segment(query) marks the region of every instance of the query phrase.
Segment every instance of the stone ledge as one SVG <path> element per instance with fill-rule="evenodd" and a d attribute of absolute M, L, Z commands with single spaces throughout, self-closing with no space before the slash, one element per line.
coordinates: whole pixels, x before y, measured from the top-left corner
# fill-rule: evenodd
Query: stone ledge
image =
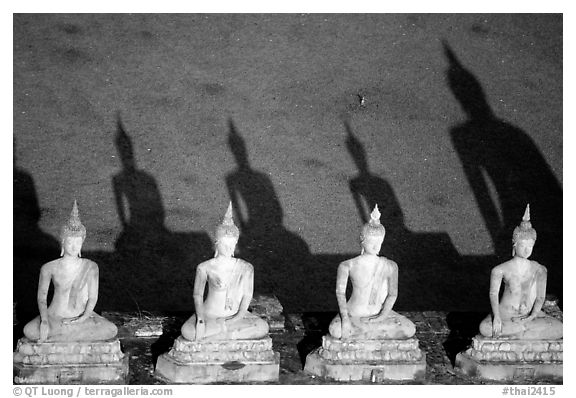
<path fill-rule="evenodd" d="M 13 362 L 16 364 L 31 365 L 57 365 L 64 366 L 73 364 L 78 365 L 107 364 L 120 362 L 124 357 L 120 347 L 120 341 L 116 339 L 98 342 L 34 342 L 24 337 L 18 341 L 16 350 L 13 355 Z"/>
<path fill-rule="evenodd" d="M 274 354 L 272 350 L 272 338 L 266 337 L 261 339 L 218 341 L 189 341 L 180 335 L 175 341 L 173 346 L 168 355 L 173 359 L 182 363 L 215 363 L 235 361 L 244 362 L 265 362 L 274 360 Z"/>
<path fill-rule="evenodd" d="M 466 352 L 457 354 L 455 362 L 455 368 L 465 375 L 484 379 L 495 380 L 527 380 L 532 384 L 536 380 L 553 378 L 561 380 L 563 376 L 563 362 L 555 362 L 545 363 L 538 361 L 532 361 L 496 362 L 479 360 L 471 356 Z"/>
<path fill-rule="evenodd" d="M 472 346 L 466 350 L 466 354 L 478 361 L 505 362 L 517 362 L 521 361 L 534 362 L 563 362 L 563 340 L 523 340 L 501 339 L 488 338 L 478 335 L 472 339 Z"/>
<path fill-rule="evenodd" d="M 551 351 L 556 352 L 563 352 L 563 339 L 555 340 L 521 340 L 488 338 L 483 336 L 477 335 L 472 339 L 472 346 L 475 350 L 484 352 L 501 351 L 522 351 L 545 352 Z"/>
<path fill-rule="evenodd" d="M 421 360 L 423 357 L 423 352 L 419 349 L 408 351 L 388 350 L 382 351 L 378 350 L 372 351 L 361 350 L 357 351 L 333 351 L 320 348 L 318 353 L 323 359 L 337 361 L 343 363 L 350 363 L 360 361 L 394 361 L 413 362 Z"/>
<path fill-rule="evenodd" d="M 128 356 L 124 356 L 122 360 L 111 363 L 101 364 L 90 364 L 52 365 L 29 365 L 18 363 L 13 363 L 13 379 L 15 384 L 127 384 L 128 380 L 129 366 L 129 360 Z"/>
<path fill-rule="evenodd" d="M 272 340 L 269 336 L 258 339 L 230 340 L 197 341 L 191 341 L 186 339 L 180 335 L 174 342 L 174 349 L 185 352 L 211 352 L 234 351 L 264 351 L 272 349 Z"/>
<path fill-rule="evenodd" d="M 412 362 L 421 360 L 423 356 L 422 352 L 419 348 L 418 340 L 414 338 L 401 340 L 397 339 L 393 340 L 388 339 L 376 340 L 354 340 L 356 339 L 345 340 L 337 339 L 329 335 L 322 336 L 322 347 L 318 350 L 318 354 L 324 359 L 337 361 L 341 363 L 349 363 L 359 361 L 401 361 Z"/>
<path fill-rule="evenodd" d="M 423 352 L 421 359 L 416 361 L 359 361 L 347 362 L 325 359 L 319 353 L 320 349 L 316 349 L 307 356 L 304 371 L 311 374 L 338 381 L 364 381 L 376 383 L 388 380 L 424 380 L 426 373 L 426 364 L 425 355 Z"/>
<path fill-rule="evenodd" d="M 327 350 L 344 352 L 353 351 L 410 351 L 419 349 L 418 339 L 414 338 L 406 339 L 384 339 L 380 340 L 368 339 L 364 340 L 356 339 L 351 339 L 347 340 L 343 339 L 337 339 L 329 335 L 322 336 L 322 347 Z"/>
<path fill-rule="evenodd" d="M 271 361 L 250 361 L 242 362 L 238 361 L 196 362 L 181 362 L 168 353 L 158 357 L 154 376 L 160 380 L 170 383 L 189 383 L 194 384 L 223 383 L 231 382 L 236 383 L 265 382 L 278 382 L 280 355 L 274 352 Z"/>
<path fill-rule="evenodd" d="M 238 361 L 243 362 L 256 362 L 273 360 L 274 354 L 272 350 L 260 351 L 234 351 L 212 352 L 184 352 L 173 349 L 169 353 L 171 357 L 183 363 L 197 363 L 220 362 Z"/>

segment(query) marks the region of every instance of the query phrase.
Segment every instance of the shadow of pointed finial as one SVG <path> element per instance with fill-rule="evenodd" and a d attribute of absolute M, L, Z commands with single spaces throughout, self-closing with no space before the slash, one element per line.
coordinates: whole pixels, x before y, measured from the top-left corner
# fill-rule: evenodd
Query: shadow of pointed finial
<path fill-rule="evenodd" d="M 452 49 L 448 43 L 444 38 L 442 42 L 444 53 L 450 64 L 450 67 L 456 69 L 464 69 L 462 65 L 456 56 Z"/>
<path fill-rule="evenodd" d="M 451 90 L 463 109 L 471 120 L 484 120 L 493 118 L 492 111 L 486 99 L 486 96 L 480 83 L 476 77 L 463 66 L 446 40 L 442 40 L 442 44 L 446 58 L 449 62 L 449 67 L 447 73 L 448 82 Z"/>
<path fill-rule="evenodd" d="M 74 199 L 73 207 L 71 213 L 71 219 L 77 220 L 80 221 L 79 215 L 79 211 L 77 201 L 78 200 Z"/>
<path fill-rule="evenodd" d="M 349 152 L 360 173 L 361 174 L 365 175 L 369 173 L 368 169 L 368 165 L 366 153 L 364 147 L 354 134 L 350 125 L 348 121 L 344 119 L 344 124 L 347 132 L 346 145 Z"/>
<path fill-rule="evenodd" d="M 229 118 L 228 121 L 229 128 L 228 141 L 229 146 L 239 168 L 249 169 L 250 168 L 245 141 L 241 135 L 237 131 L 233 122 L 231 118 Z"/>
<path fill-rule="evenodd" d="M 125 128 L 121 119 L 120 112 L 117 112 L 117 117 L 115 143 L 122 162 L 124 168 L 135 168 L 135 162 L 133 149 L 133 145 L 131 139 L 127 133 Z"/>

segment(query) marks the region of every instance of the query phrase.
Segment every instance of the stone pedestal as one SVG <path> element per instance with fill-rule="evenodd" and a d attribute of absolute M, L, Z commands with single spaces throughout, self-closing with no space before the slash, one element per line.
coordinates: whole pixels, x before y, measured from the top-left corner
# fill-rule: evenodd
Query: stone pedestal
<path fill-rule="evenodd" d="M 127 357 L 121 351 L 119 339 L 95 342 L 34 342 L 26 338 L 21 338 L 18 342 L 13 358 L 13 367 L 14 383 L 19 384 L 126 384 L 129 366 Z"/>
<path fill-rule="evenodd" d="M 312 374 L 340 381 L 360 380 L 374 382 L 380 382 L 386 380 L 420 380 L 424 378 L 426 369 L 425 354 L 419 349 L 418 340 L 414 338 L 402 340 L 342 340 L 326 335 L 323 339 L 322 346 L 312 352 L 307 356 L 304 370 Z"/>
<path fill-rule="evenodd" d="M 536 380 L 542 378 L 563 378 L 563 340 L 516 340 L 487 338 L 479 335 L 473 338 L 472 347 L 456 355 L 455 367 L 468 375 L 493 380 L 504 380 L 523 379 Z"/>
<path fill-rule="evenodd" d="M 180 335 L 175 341 L 171 350 L 158 358 L 156 366 L 155 376 L 170 383 L 187 383 L 202 384 L 218 382 L 238 382 L 277 381 L 279 376 L 279 354 L 272 350 L 272 340 L 269 336 L 261 339 L 244 340 L 190 341 Z"/>

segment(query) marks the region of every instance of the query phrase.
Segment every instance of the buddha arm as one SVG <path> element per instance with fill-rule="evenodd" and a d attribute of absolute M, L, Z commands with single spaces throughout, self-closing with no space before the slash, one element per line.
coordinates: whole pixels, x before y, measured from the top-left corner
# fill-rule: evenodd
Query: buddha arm
<path fill-rule="evenodd" d="M 203 299 L 205 287 L 207 279 L 207 275 L 204 266 L 201 265 L 197 268 L 194 285 L 193 296 L 196 314 L 198 320 L 203 319 L 204 317 L 204 306 Z"/>
<path fill-rule="evenodd" d="M 47 299 L 51 277 L 51 272 L 45 265 L 41 270 L 40 274 L 39 281 L 37 296 L 38 307 L 39 309 L 41 321 L 48 321 Z"/>
<path fill-rule="evenodd" d="M 254 275 L 253 268 L 249 266 L 249 269 L 244 276 L 243 287 L 243 295 L 237 313 L 228 319 L 230 321 L 234 321 L 245 317 L 248 311 L 248 308 L 251 302 L 253 294 L 253 281 Z"/>
<path fill-rule="evenodd" d="M 491 274 L 489 295 L 492 312 L 495 319 L 500 319 L 499 298 L 499 293 L 503 275 L 502 271 L 497 267 L 492 270 Z"/>
<path fill-rule="evenodd" d="M 395 262 L 391 262 L 391 273 L 384 283 L 388 283 L 388 294 L 384 302 L 381 310 L 378 316 L 378 318 L 382 319 L 387 318 L 394 305 L 397 298 L 398 292 L 398 267 Z"/>
<path fill-rule="evenodd" d="M 540 312 L 544 303 L 545 299 L 546 288 L 547 282 L 547 269 L 542 265 L 538 272 L 536 277 L 537 289 L 537 295 L 531 312 L 529 318 L 534 319 Z"/>
<path fill-rule="evenodd" d="M 349 275 L 349 263 L 344 262 L 339 265 L 337 272 L 336 295 L 340 313 L 342 321 L 349 320 L 349 315 L 347 307 L 346 296 L 346 289 L 348 281 Z"/>
<path fill-rule="evenodd" d="M 96 265 L 90 272 L 88 283 L 88 300 L 84 311 L 82 315 L 80 316 L 79 321 L 87 320 L 92 314 L 98 299 L 99 281 L 99 271 Z"/>

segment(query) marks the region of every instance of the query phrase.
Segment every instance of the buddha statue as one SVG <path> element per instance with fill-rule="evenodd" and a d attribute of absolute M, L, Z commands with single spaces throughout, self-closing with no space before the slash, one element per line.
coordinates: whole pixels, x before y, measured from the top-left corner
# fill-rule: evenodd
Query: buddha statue
<path fill-rule="evenodd" d="M 243 260 L 234 257 L 234 253 L 239 237 L 239 230 L 234 223 L 232 215 L 232 203 L 230 202 L 223 221 L 216 229 L 215 254 L 213 258 L 198 265 L 195 278 L 193 294 L 196 313 L 184 323 L 181 329 L 182 336 L 189 341 L 259 339 L 267 336 L 269 329 L 267 322 L 248 311 L 253 294 L 254 269 L 251 264 Z M 203 299 L 206 286 L 208 284 L 208 292 L 205 302 Z"/>
<path fill-rule="evenodd" d="M 526 340 L 554 340 L 563 338 L 562 322 L 555 318 L 544 313 L 542 309 L 545 299 L 547 278 L 547 269 L 537 262 L 529 259 L 536 241 L 537 234 L 530 221 L 530 213 L 528 204 L 520 225 L 513 230 L 513 240 L 512 259 L 493 268 L 491 272 L 490 289 L 490 300 L 492 312 L 480 324 L 480 334 L 486 337 Z M 502 282 L 504 282 L 504 290 L 501 299 L 499 295 Z"/>
<path fill-rule="evenodd" d="M 86 236 L 86 229 L 80 220 L 77 204 L 75 200 L 69 220 L 62 228 L 60 233 L 61 247 L 61 258 L 48 262 L 41 267 L 37 296 L 40 315 L 28 323 L 24 328 L 24 334 L 29 340 L 37 342 L 65 342 L 98 341 L 106 340 L 116 337 L 118 327 L 93 311 L 98 298 L 99 271 L 96 263 L 81 257 L 81 248 Z M 47 303 L 47 297 L 51 281 L 54 287 L 53 297 L 49 307 Z"/>
<path fill-rule="evenodd" d="M 376 205 L 367 224 L 362 229 L 360 238 L 362 250 L 360 255 L 338 264 L 336 294 L 340 313 L 334 318 L 329 327 L 329 334 L 338 339 L 409 339 L 415 334 L 415 325 L 407 318 L 391 310 L 397 298 L 398 284 L 398 265 L 393 261 L 378 255 L 385 236 L 385 228 L 380 222 L 380 213 Z M 346 287 L 350 279 L 353 290 L 350 299 L 346 302 Z"/>
<path fill-rule="evenodd" d="M 360 380 L 374 382 L 389 380 L 410 380 L 423 379 L 426 373 L 426 364 L 425 353 L 420 350 L 418 340 L 415 336 L 415 325 L 407 318 L 392 310 L 398 291 L 398 267 L 395 262 L 379 255 L 385 234 L 385 229 L 380 222 L 380 213 L 376 204 L 368 222 L 363 226 L 360 237 L 362 250 L 360 255 L 340 263 L 338 267 L 336 293 L 339 311 L 329 326 L 329 334 L 322 336 L 322 345 L 307 355 L 304 370 L 311 374 L 339 381 Z M 350 299 L 346 301 L 346 290 L 349 279 L 352 285 L 352 293 Z"/>

